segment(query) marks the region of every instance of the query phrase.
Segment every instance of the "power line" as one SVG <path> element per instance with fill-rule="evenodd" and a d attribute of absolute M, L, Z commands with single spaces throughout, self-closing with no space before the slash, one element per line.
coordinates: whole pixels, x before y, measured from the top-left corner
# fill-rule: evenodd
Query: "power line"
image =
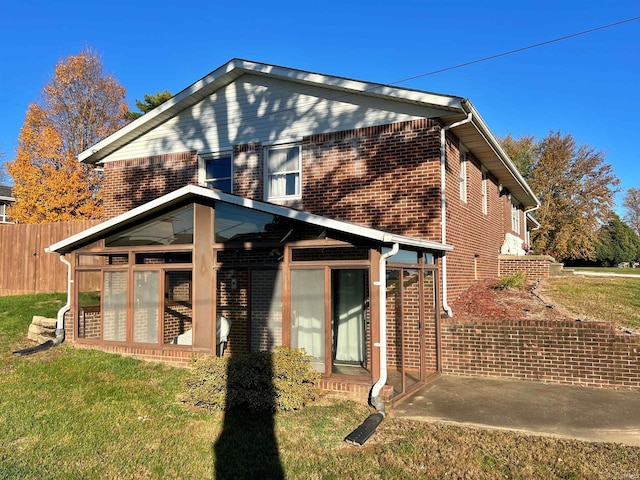
<path fill-rule="evenodd" d="M 605 29 L 610 28 L 635 21 L 640 20 L 640 16 L 638 16 L 602 26 L 597 27 L 561 37 L 512 50 L 471 61 L 448 67 L 422 74 L 410 77 L 387 84 L 389 85 L 393 85 L 436 74 L 460 68 L 494 59 L 532 49 L 584 35 Z"/>

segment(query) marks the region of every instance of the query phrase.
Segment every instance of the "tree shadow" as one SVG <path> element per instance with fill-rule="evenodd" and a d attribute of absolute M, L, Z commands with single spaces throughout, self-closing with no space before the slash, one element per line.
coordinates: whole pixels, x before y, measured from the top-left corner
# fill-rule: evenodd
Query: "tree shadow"
<path fill-rule="evenodd" d="M 216 480 L 231 479 L 283 479 L 285 475 L 281 464 L 275 431 L 274 418 L 276 393 L 273 383 L 273 368 L 270 355 L 267 351 L 258 353 L 233 355 L 229 358 L 226 405 L 222 432 L 212 447 L 213 465 L 213 476 Z M 252 365 L 247 369 L 247 363 L 250 359 Z"/>

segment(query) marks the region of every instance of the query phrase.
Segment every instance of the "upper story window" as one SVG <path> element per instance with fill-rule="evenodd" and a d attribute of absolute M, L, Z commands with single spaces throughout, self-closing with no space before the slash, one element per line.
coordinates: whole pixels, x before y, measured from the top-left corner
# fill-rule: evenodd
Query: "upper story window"
<path fill-rule="evenodd" d="M 301 194 L 301 151 L 300 146 L 296 145 L 271 147 L 265 149 L 265 185 L 266 199 L 300 198 Z"/>
<path fill-rule="evenodd" d="M 463 202 L 467 202 L 467 153 L 461 150 L 460 155 L 459 183 L 460 187 L 460 198 Z"/>
<path fill-rule="evenodd" d="M 218 189 L 225 192 L 232 193 L 232 182 L 233 158 L 231 153 L 224 153 L 220 154 L 202 156 L 203 183 L 208 187 Z"/>
<path fill-rule="evenodd" d="M 516 200 L 512 198 L 511 201 L 511 223 L 513 231 L 519 234 L 521 233 L 520 214 L 520 208 L 519 204 Z"/>
<path fill-rule="evenodd" d="M 8 205 L 4 203 L 0 203 L 0 223 L 10 223 L 10 220 L 7 214 L 7 211 Z"/>
<path fill-rule="evenodd" d="M 482 213 L 486 215 L 488 212 L 488 172 L 483 166 L 482 171 L 482 183 L 481 187 L 482 197 Z"/>

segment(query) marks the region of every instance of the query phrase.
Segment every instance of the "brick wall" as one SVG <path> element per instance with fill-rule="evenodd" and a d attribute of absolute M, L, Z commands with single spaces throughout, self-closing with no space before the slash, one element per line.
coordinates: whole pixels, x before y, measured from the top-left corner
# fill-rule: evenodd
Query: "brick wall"
<path fill-rule="evenodd" d="M 311 136 L 303 139 L 302 150 L 303 174 L 303 201 L 299 208 L 316 214 L 392 232 L 435 240 L 439 239 L 439 124 L 430 118 L 393 124 Z"/>
<path fill-rule="evenodd" d="M 521 256 L 499 255 L 499 276 L 508 276 L 524 272 L 530 280 L 545 279 L 549 278 L 550 274 L 550 265 L 556 262 L 552 257 L 545 255 L 533 255 Z"/>
<path fill-rule="evenodd" d="M 542 321 L 531 320 L 492 322 L 488 321 L 460 324 L 453 318 L 444 320 L 441 328 L 443 373 L 461 375 L 481 375 L 514 378 L 547 382 L 595 387 L 640 389 L 640 337 L 618 333 L 610 322 Z"/>
<path fill-rule="evenodd" d="M 110 162 L 106 162 L 102 190 L 104 201 L 104 219 L 111 218 L 177 189 L 189 184 L 197 184 L 198 178 L 198 158 L 196 152 L 184 152 Z"/>
<path fill-rule="evenodd" d="M 498 277 L 498 256 L 506 231 L 510 231 L 510 219 L 508 230 L 505 230 L 505 211 L 510 212 L 507 206 L 508 199 L 499 192 L 497 180 L 489 174 L 487 180 L 487 214 L 483 214 L 482 172 L 480 164 L 471 154 L 467 152 L 467 202 L 460 199 L 460 147 L 458 139 L 451 132 L 447 132 L 446 148 L 447 152 L 446 179 L 447 212 L 446 216 L 447 228 L 447 243 L 454 245 L 454 250 L 447 253 L 448 293 L 450 301 L 454 300 L 477 280 Z"/>

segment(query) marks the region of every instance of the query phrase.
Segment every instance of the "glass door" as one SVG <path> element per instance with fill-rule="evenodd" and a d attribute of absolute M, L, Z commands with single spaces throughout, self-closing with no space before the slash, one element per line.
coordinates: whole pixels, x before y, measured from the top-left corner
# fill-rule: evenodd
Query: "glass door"
<path fill-rule="evenodd" d="M 368 357 L 367 353 L 369 320 L 368 301 L 368 272 L 364 269 L 337 269 L 331 271 L 331 284 L 332 314 L 331 323 L 332 345 L 332 373 L 352 375 L 369 375 Z"/>
<path fill-rule="evenodd" d="M 418 269 L 393 268 L 387 270 L 387 285 L 386 302 L 388 374 L 388 383 L 394 387 L 394 396 L 403 395 L 419 385 L 424 379 L 424 333 L 423 310 L 421 303 L 422 295 L 422 271 Z"/>

